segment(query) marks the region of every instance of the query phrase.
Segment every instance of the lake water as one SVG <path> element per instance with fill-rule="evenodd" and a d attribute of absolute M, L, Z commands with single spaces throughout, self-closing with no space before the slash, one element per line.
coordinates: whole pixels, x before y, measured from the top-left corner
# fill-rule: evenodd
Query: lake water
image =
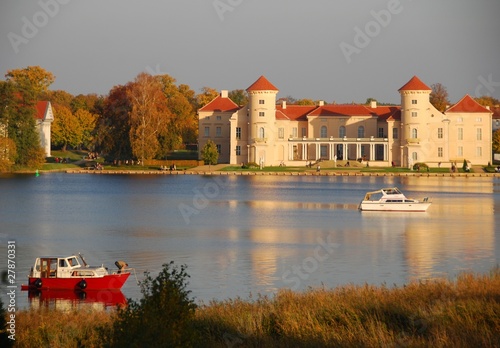
<path fill-rule="evenodd" d="M 247 298 L 259 294 L 272 296 L 278 289 L 306 290 L 310 287 L 333 287 L 346 284 L 374 284 L 401 285 L 410 281 L 440 277 L 452 278 L 462 271 L 486 273 L 500 263 L 500 177 L 386 177 L 336 176 L 246 176 L 162 175 L 102 175 L 54 173 L 39 175 L 13 175 L 0 177 L 0 261 L 0 270 L 7 269 L 7 241 L 15 241 L 17 286 L 24 282 L 35 257 L 82 252 L 90 264 L 103 264 L 113 270 L 115 260 L 124 260 L 137 270 L 137 279 L 142 280 L 146 270 L 155 276 L 165 263 L 185 264 L 190 275 L 188 287 L 197 303 L 238 297 Z M 429 195 L 434 202 L 426 213 L 399 213 L 361 212 L 356 209 L 365 193 L 386 186 L 397 186 L 410 197 L 419 198 Z M 142 295 L 132 275 L 122 289 L 124 297 L 137 299 Z M 31 305 L 25 292 L 18 292 L 15 303 L 20 309 Z M 5 305 L 7 288 L 3 283 L 2 298 Z"/>

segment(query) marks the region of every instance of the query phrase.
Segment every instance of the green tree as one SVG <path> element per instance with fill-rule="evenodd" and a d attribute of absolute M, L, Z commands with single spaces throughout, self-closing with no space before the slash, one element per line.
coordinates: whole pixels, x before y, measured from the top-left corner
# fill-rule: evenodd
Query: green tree
<path fill-rule="evenodd" d="M 492 149 L 494 153 L 500 153 L 500 128 L 493 133 L 492 145 Z"/>
<path fill-rule="evenodd" d="M 248 98 L 247 94 L 244 90 L 240 89 L 235 89 L 237 90 L 233 90 L 228 93 L 228 97 L 235 103 L 240 106 L 246 105 L 248 102 Z"/>
<path fill-rule="evenodd" d="M 202 159 L 204 163 L 209 165 L 213 165 L 217 164 L 219 155 L 216 145 L 212 140 L 208 140 L 207 142 L 202 149 L 201 154 Z"/>
<path fill-rule="evenodd" d="M 298 105 L 315 105 L 315 102 L 311 99 L 299 99 L 301 100 L 297 100 L 296 103 Z"/>
<path fill-rule="evenodd" d="M 154 280 L 149 272 L 145 272 L 145 279 L 140 283 L 142 298 L 139 302 L 130 299 L 127 307 L 118 310 L 117 317 L 110 332 L 103 332 L 104 346 L 111 347 L 193 347 L 199 339 L 194 323 L 196 304 L 189 297 L 190 291 L 186 289 L 188 275 L 186 271 L 186 266 L 176 267 L 173 261 L 168 264 L 164 264 L 162 270 Z"/>
<path fill-rule="evenodd" d="M 430 102 L 436 109 L 442 112 L 446 110 L 447 106 L 451 104 L 448 98 L 448 93 L 446 87 L 444 86 L 440 83 L 436 83 L 436 84 L 431 85 Z"/>

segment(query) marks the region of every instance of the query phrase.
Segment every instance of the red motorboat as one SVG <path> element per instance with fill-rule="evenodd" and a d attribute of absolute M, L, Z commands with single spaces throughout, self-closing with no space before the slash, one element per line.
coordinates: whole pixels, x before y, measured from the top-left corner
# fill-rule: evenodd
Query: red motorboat
<path fill-rule="evenodd" d="M 89 266 L 81 254 L 64 257 L 43 257 L 37 258 L 34 265 L 28 277 L 28 284 L 21 285 L 21 290 L 46 290 L 50 289 L 71 290 L 119 290 L 123 285 L 130 275 L 131 271 L 126 263 L 122 261 L 116 261 L 115 264 L 118 268 L 117 272 L 109 273 L 107 268 L 103 265 L 96 267 Z"/>

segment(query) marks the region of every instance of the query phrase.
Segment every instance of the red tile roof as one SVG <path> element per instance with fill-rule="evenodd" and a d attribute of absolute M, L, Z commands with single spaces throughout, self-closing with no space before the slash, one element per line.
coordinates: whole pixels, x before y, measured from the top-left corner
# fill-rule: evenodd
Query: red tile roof
<path fill-rule="evenodd" d="M 468 113 L 488 113 L 492 112 L 477 102 L 471 97 L 467 94 L 457 103 L 445 111 L 445 113 L 454 112 L 461 113 L 459 112 Z"/>
<path fill-rule="evenodd" d="M 35 118 L 40 120 L 44 120 L 48 108 L 49 102 L 47 101 L 38 101 L 36 105 L 36 111 Z"/>
<path fill-rule="evenodd" d="M 309 114 L 311 116 L 371 116 L 374 114 L 367 107 L 363 105 L 349 104 L 331 104 L 327 105 L 319 107 Z"/>
<path fill-rule="evenodd" d="M 400 106 L 377 106 L 377 108 L 369 108 L 369 110 L 373 111 L 371 112 L 379 117 L 377 118 L 388 120 L 388 119 L 395 120 L 400 120 L 401 118 L 401 110 Z"/>
<path fill-rule="evenodd" d="M 281 120 L 303 121 L 307 121 L 307 115 L 312 111 L 319 107 L 314 105 L 287 105 L 286 108 L 283 108 L 282 105 L 276 105 L 276 119 Z"/>
<path fill-rule="evenodd" d="M 200 109 L 198 110 L 200 111 L 204 111 L 229 112 L 234 112 L 238 110 L 239 108 L 240 107 L 229 98 L 224 98 L 219 95 L 219 96 L 214 99 L 206 105 Z"/>
<path fill-rule="evenodd" d="M 413 76 L 405 85 L 401 87 L 398 91 L 413 90 L 432 90 L 416 76 Z"/>
<path fill-rule="evenodd" d="M 249 87 L 245 90 L 248 91 L 267 90 L 273 90 L 278 91 L 278 89 L 263 76 L 261 76 Z"/>

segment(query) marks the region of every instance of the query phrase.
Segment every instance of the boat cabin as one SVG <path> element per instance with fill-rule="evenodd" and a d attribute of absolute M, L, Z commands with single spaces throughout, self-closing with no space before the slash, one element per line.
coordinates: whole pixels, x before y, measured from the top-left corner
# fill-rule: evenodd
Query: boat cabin
<path fill-rule="evenodd" d="M 75 269 L 81 268 L 81 264 L 76 256 L 71 256 L 66 258 L 52 257 L 45 257 L 37 258 L 33 270 L 33 277 L 48 278 L 65 278 L 70 277 Z"/>

